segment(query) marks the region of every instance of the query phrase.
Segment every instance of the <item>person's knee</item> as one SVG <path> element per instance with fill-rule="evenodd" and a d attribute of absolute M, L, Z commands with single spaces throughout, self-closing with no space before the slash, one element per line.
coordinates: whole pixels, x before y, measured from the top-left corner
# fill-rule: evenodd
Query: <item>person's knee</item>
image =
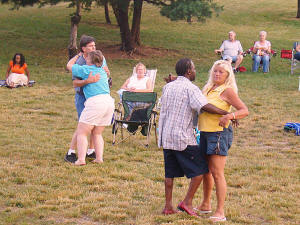
<path fill-rule="evenodd" d="M 224 175 L 223 171 L 214 170 L 213 172 L 212 170 L 212 175 L 216 183 L 217 182 L 220 180 L 223 180 L 224 179 Z"/>
<path fill-rule="evenodd" d="M 243 60 L 243 56 L 241 55 L 240 55 L 236 58 L 241 61 Z"/>
<path fill-rule="evenodd" d="M 261 60 L 261 58 L 257 56 L 256 56 L 253 58 L 255 62 L 260 62 Z"/>

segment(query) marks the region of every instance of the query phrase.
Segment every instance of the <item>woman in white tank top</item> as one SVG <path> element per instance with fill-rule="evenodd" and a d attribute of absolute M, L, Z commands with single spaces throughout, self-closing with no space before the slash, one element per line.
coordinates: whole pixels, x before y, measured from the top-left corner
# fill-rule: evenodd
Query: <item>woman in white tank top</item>
<path fill-rule="evenodd" d="M 138 63 L 135 68 L 134 75 L 127 79 L 120 89 L 122 89 L 126 91 L 135 92 L 152 92 L 151 87 L 151 82 L 149 78 L 145 76 L 146 72 L 146 68 L 144 64 L 140 63 Z"/>

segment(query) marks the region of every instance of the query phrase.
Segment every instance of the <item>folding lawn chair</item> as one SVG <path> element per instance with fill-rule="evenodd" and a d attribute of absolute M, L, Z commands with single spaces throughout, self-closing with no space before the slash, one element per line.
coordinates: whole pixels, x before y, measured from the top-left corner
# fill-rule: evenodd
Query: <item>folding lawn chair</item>
<path fill-rule="evenodd" d="M 250 54 L 253 62 L 254 59 L 253 58 L 254 53 L 253 52 L 254 46 L 253 46 L 247 50 L 246 53 L 246 54 Z M 277 54 L 276 50 L 272 49 L 271 48 L 271 52 L 269 56 L 270 56 L 269 62 L 271 61 L 271 58 L 276 56 Z M 260 63 L 259 67 L 262 67 L 263 65 L 263 60 L 261 60 Z M 269 63 L 269 71 L 270 71 L 271 65 L 271 63 Z M 255 45 L 255 40 L 254 43 Z"/>
<path fill-rule="evenodd" d="M 291 62 L 291 74 L 295 74 L 294 73 L 295 70 L 300 68 L 300 61 L 294 58 L 294 56 L 296 52 L 296 48 L 300 42 L 294 42 L 293 47 L 293 49 L 291 50 L 281 50 L 281 58 L 285 58 L 290 60 Z"/>
<path fill-rule="evenodd" d="M 116 108 L 114 115 L 114 119 L 112 131 L 113 135 L 113 140 L 112 144 L 116 145 L 128 139 L 139 131 L 145 136 L 147 137 L 147 144 L 144 146 L 148 147 L 150 142 L 151 128 L 154 127 L 155 135 L 156 142 L 157 142 L 156 121 L 157 112 L 154 109 L 156 104 L 157 94 L 154 92 L 145 93 L 139 92 L 140 93 L 124 91 L 122 95 L 122 99 L 123 111 Z M 121 134 L 121 139 L 117 142 L 116 140 L 119 129 Z M 128 134 L 125 138 L 123 130 L 128 131 Z"/>

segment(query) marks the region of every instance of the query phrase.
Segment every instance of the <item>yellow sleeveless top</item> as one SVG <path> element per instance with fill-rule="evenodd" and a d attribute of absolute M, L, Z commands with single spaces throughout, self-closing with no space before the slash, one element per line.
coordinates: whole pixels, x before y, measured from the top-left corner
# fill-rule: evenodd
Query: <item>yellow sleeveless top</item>
<path fill-rule="evenodd" d="M 223 131 L 223 127 L 219 126 L 219 118 L 223 116 L 221 115 L 209 113 L 204 111 L 204 112 L 200 114 L 199 118 L 198 125 L 200 131 L 208 132 L 212 132 Z M 229 112 L 231 111 L 231 105 L 229 104 L 225 101 L 220 98 L 220 96 L 222 93 L 226 88 L 224 84 L 215 89 L 210 91 L 207 93 L 203 93 L 206 97 L 209 103 L 219 108 Z M 230 122 L 230 120 L 226 126 L 227 129 L 228 127 Z"/>

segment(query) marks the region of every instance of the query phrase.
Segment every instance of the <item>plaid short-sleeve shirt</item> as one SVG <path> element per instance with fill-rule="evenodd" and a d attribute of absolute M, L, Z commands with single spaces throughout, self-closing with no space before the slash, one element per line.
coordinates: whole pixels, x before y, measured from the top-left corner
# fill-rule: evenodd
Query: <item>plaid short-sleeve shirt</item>
<path fill-rule="evenodd" d="M 182 76 L 178 76 L 178 78 L 174 81 L 169 83 L 163 87 L 163 93 L 161 99 L 161 106 L 159 122 L 159 129 L 158 146 L 166 149 L 170 149 L 174 150 L 181 151 L 185 150 L 188 145 L 197 145 L 195 137 L 193 133 L 193 117 L 196 112 L 200 114 L 201 109 L 204 105 L 208 104 L 207 100 L 199 88 L 195 85 L 188 79 Z"/>

